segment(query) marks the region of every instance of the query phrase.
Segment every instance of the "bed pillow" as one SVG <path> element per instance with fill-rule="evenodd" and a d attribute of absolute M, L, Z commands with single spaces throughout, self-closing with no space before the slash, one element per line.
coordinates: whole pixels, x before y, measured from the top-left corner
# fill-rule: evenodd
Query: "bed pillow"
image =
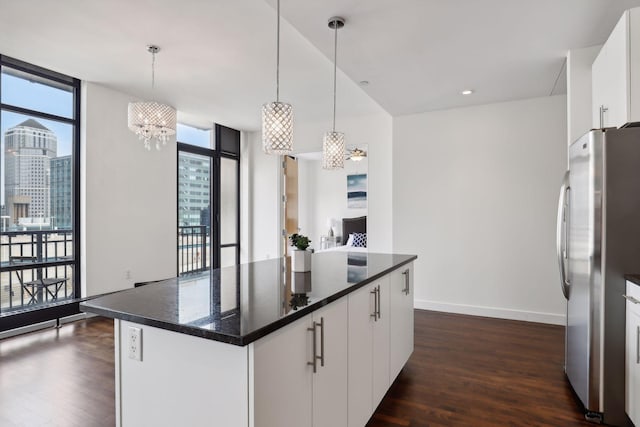
<path fill-rule="evenodd" d="M 355 247 L 362 247 L 366 248 L 367 246 L 367 234 L 365 233 L 354 233 L 351 235 L 353 238 L 353 242 L 352 246 Z"/>
<path fill-rule="evenodd" d="M 345 246 L 354 246 L 353 243 L 353 234 L 349 234 L 349 236 L 347 242 L 346 241 Z"/>

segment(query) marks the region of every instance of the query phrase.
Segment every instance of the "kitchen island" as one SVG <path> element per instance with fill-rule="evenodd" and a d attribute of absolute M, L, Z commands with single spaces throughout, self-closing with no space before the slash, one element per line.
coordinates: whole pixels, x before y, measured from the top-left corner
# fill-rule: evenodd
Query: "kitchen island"
<path fill-rule="evenodd" d="M 270 260 L 219 269 L 167 280 L 97 298 L 81 304 L 82 310 L 114 318 L 116 381 L 116 419 L 119 426 L 155 425 L 286 427 L 336 426 L 363 427 L 413 351 L 413 261 L 417 256 L 367 253 L 330 252 L 314 254 L 312 273 L 291 273 L 286 259 Z"/>

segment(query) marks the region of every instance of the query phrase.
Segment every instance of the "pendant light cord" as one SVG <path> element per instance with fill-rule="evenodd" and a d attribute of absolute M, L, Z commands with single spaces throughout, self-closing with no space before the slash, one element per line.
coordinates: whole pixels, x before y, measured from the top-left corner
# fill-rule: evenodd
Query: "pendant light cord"
<path fill-rule="evenodd" d="M 333 132 L 335 132 L 336 105 L 336 81 L 337 59 L 337 37 L 338 23 L 334 21 L 334 76 L 333 99 Z"/>
<path fill-rule="evenodd" d="M 155 51 L 152 51 L 152 85 L 151 83 L 152 90 L 154 89 L 155 85 Z"/>
<path fill-rule="evenodd" d="M 279 72 L 280 50 L 280 0 L 277 0 L 277 42 L 276 65 L 276 102 L 279 102 Z"/>

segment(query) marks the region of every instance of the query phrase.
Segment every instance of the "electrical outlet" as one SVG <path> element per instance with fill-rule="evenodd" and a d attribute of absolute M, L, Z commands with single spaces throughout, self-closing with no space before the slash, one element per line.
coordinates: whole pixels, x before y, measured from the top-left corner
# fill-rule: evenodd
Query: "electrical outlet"
<path fill-rule="evenodd" d="M 131 280 L 131 272 L 130 270 L 126 270 L 125 273 L 125 279 L 129 280 L 130 278 Z"/>
<path fill-rule="evenodd" d="M 129 354 L 129 358 L 138 361 L 142 361 L 142 329 L 134 327 L 129 327 L 128 342 Z"/>

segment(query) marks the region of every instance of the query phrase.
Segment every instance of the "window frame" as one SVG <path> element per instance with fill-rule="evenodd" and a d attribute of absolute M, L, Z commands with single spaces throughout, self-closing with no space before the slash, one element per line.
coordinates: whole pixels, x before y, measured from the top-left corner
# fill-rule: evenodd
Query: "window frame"
<path fill-rule="evenodd" d="M 8 330 L 37 323 L 53 320 L 80 313 L 79 303 L 82 298 L 81 274 L 80 227 L 81 196 L 80 192 L 81 152 L 80 141 L 81 131 L 80 127 L 81 119 L 81 80 L 32 64 L 0 54 L 0 67 L 4 66 L 70 87 L 73 95 L 73 106 L 72 117 L 66 117 L 1 102 L 1 84 L 0 87 L 0 110 L 67 124 L 73 126 L 72 159 L 73 177 L 72 181 L 73 201 L 74 206 L 72 212 L 73 260 L 64 262 L 64 265 L 71 265 L 73 269 L 73 290 L 75 298 L 67 302 L 57 303 L 52 306 L 45 306 L 26 311 L 21 310 L 0 316 L 0 331 Z M 4 153 L 0 158 L 4 159 Z"/>
<path fill-rule="evenodd" d="M 221 268 L 221 249 L 235 247 L 235 265 L 240 264 L 241 242 L 241 203 L 240 194 L 241 190 L 240 179 L 241 175 L 240 148 L 240 131 L 217 124 L 214 124 L 215 141 L 214 148 L 207 148 L 177 141 L 177 147 L 178 153 L 176 162 L 177 186 L 177 201 L 176 206 L 177 218 L 180 218 L 179 168 L 180 160 L 180 152 L 194 154 L 210 158 L 211 166 L 209 175 L 210 189 L 209 195 L 211 208 L 210 212 L 211 236 L 210 245 L 211 269 Z M 237 161 L 236 174 L 236 242 L 221 244 L 221 224 L 220 219 L 221 197 L 221 162 L 223 158 Z M 180 254 L 177 250 L 177 271 L 180 272 Z M 232 145 L 232 150 L 222 150 L 223 142 L 225 146 Z M 230 141 L 229 135 L 234 141 Z M 180 234 L 176 229 L 176 235 Z M 178 220 L 176 226 L 179 227 Z"/>

